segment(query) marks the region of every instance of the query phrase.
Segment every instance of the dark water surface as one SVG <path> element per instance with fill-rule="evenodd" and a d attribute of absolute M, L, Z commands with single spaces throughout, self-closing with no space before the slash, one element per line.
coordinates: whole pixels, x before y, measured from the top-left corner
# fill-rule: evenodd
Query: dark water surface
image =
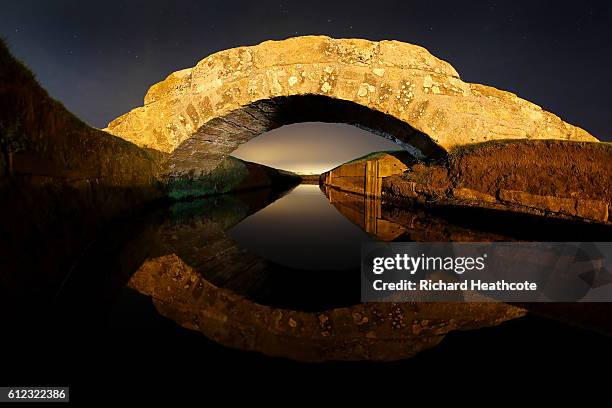
<path fill-rule="evenodd" d="M 238 194 L 230 194 L 177 203 L 156 212 L 141 222 L 138 228 L 126 231 L 127 239 L 116 248 L 114 255 L 105 255 L 103 259 L 120 259 L 120 264 L 112 273 L 112 280 L 120 292 L 134 292 L 129 283 L 130 278 L 146 260 L 155 259 L 173 254 L 192 268 L 207 281 L 218 287 L 227 289 L 258 304 L 299 311 L 319 311 L 358 304 L 360 300 L 359 285 L 361 244 L 372 240 L 395 241 L 488 241 L 521 239 L 534 240 L 562 240 L 564 234 L 575 239 L 581 234 L 587 237 L 594 229 L 581 230 L 579 226 L 568 226 L 562 223 L 552 223 L 542 226 L 540 219 L 513 215 L 508 221 L 501 214 L 472 214 L 464 210 L 425 211 L 418 208 L 388 206 L 376 200 L 334 189 L 324 189 L 317 185 L 302 184 L 287 192 L 259 190 Z M 86 256 L 86 261 L 99 257 Z"/>
<path fill-rule="evenodd" d="M 182 284 L 192 282 L 183 276 L 190 271 L 209 282 L 216 298 L 232 297 L 223 309 L 208 305 L 207 315 L 224 313 L 231 318 L 241 313 L 240 304 L 247 302 L 256 310 L 262 305 L 270 310 L 292 310 L 313 313 L 359 304 L 360 243 L 370 240 L 431 241 L 468 240 L 563 239 L 570 234 L 576 241 L 608 232 L 565 223 L 548 223 L 528 217 L 485 213 L 475 214 L 452 210 L 426 211 L 416 208 L 399 208 L 335 190 L 324 191 L 319 186 L 301 185 L 286 193 L 261 190 L 176 203 L 147 215 L 132 223 L 113 228 L 86 254 L 71 275 L 57 301 L 74 320 L 65 320 L 66 329 L 85 324 L 104 337 L 110 361 L 122 366 L 119 377 L 147 375 L 158 369 L 176 373 L 191 367 L 223 370 L 229 367 L 233 369 L 279 368 L 285 370 L 339 370 L 345 373 L 357 368 L 371 374 L 393 368 L 425 370 L 430 364 L 447 366 L 466 365 L 489 370 L 491 352 L 500 365 L 519 367 L 536 357 L 541 362 L 564 360 L 578 363 L 584 358 L 600 358 L 610 345 L 609 337 L 532 315 L 489 328 L 448 334 L 442 343 L 411 358 L 385 363 L 357 362 L 332 362 L 313 365 L 242 349 L 240 337 L 228 332 L 224 326 L 208 327 L 200 320 L 202 304 L 191 298 L 192 288 L 182 292 Z M 105 308 L 105 321 L 87 321 L 87 305 Z M 254 327 L 244 338 L 262 338 Z M 84 305 L 80 311 L 72 307 L 76 304 Z M 159 281 L 160 271 L 167 277 Z M 243 348 L 253 349 L 248 341 Z"/>
<path fill-rule="evenodd" d="M 309 270 L 338 270 L 359 268 L 360 262 L 360 249 L 362 243 L 375 239 L 340 213 L 326 198 L 318 185 L 309 185 L 301 184 L 283 197 L 243 220 L 228 231 L 228 235 L 242 247 L 255 252 L 267 259 L 284 266 Z"/>

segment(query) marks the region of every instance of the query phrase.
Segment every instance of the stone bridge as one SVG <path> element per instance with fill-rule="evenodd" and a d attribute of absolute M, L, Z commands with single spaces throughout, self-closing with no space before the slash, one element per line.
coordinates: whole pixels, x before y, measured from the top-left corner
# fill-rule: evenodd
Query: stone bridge
<path fill-rule="evenodd" d="M 597 141 L 593 136 L 511 93 L 482 85 L 463 82 L 450 64 L 435 57 L 422 47 L 395 41 L 374 42 L 360 39 L 334 39 L 322 36 L 306 36 L 225 50 L 206 57 L 194 67 L 172 73 L 163 81 L 152 86 L 145 96 L 144 105 L 112 121 L 105 130 L 128 141 L 169 154 L 164 167 L 164 174 L 171 177 L 187 176 L 191 178 L 206 175 L 241 144 L 262 133 L 287 124 L 308 121 L 348 123 L 371 131 L 396 142 L 419 157 L 441 156 L 455 146 L 502 139 L 554 139 L 584 141 Z"/>

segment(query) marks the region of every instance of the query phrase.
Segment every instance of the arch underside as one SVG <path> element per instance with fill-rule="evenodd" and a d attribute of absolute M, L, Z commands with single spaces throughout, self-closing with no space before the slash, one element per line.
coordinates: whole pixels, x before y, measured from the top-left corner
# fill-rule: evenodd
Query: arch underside
<path fill-rule="evenodd" d="M 282 126 L 302 122 L 346 123 L 366 130 L 395 142 L 418 158 L 436 158 L 444 155 L 445 151 L 425 134 L 415 129 L 408 124 L 394 117 L 347 100 L 342 100 L 319 95 L 298 95 L 294 96 L 283 96 L 254 102 L 232 111 L 225 115 L 212 119 L 199 128 L 192 136 L 180 144 L 169 156 L 165 168 L 166 175 L 170 177 L 186 177 L 195 178 L 204 176 L 214 170 L 222 161 L 242 144 L 263 133 Z"/>

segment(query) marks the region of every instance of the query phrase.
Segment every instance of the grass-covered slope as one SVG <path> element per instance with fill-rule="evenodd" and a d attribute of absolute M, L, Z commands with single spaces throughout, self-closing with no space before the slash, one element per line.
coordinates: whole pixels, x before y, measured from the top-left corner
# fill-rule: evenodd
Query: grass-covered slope
<path fill-rule="evenodd" d="M 426 163 L 418 163 L 410 167 L 403 175 L 390 177 L 383 182 L 383 192 L 390 198 L 417 198 L 431 204 L 441 204 L 479 206 L 500 210 L 525 212 L 538 215 L 604 222 L 609 222 L 612 205 L 612 144 L 599 142 L 581 142 L 557 140 L 506 140 L 480 143 L 453 149 L 445 159 Z"/>

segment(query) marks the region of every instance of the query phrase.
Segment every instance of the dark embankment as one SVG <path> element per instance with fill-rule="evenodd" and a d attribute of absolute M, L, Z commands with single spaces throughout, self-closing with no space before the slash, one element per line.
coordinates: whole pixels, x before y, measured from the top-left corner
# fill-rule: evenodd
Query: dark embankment
<path fill-rule="evenodd" d="M 277 190 L 283 190 L 300 183 L 301 179 L 297 174 L 242 160 L 228 156 L 210 173 L 204 176 L 190 178 L 184 177 L 170 178 L 168 182 L 168 195 L 174 199 L 180 199 L 251 190 L 261 188 L 271 188 Z"/>
<path fill-rule="evenodd" d="M 388 177 L 383 180 L 382 193 L 385 199 L 393 201 L 414 200 L 433 205 L 453 205 L 488 208 L 497 210 L 519 212 L 549 217 L 609 223 L 612 198 L 612 145 L 608 143 L 573 142 L 554 140 L 522 140 L 518 141 L 489 142 L 456 149 L 443 161 L 413 164 L 402 174 Z"/>
<path fill-rule="evenodd" d="M 44 304 L 54 295 L 77 255 L 103 225 L 113 218 L 162 196 L 162 189 L 155 176 L 160 155 L 153 151 L 146 151 L 126 141 L 90 127 L 82 122 L 49 96 L 39 85 L 30 71 L 10 54 L 5 44 L 0 42 L 0 194 L 1 198 L 0 225 L 2 264 L 0 276 L 2 299 L 14 308 L 20 304 Z"/>
<path fill-rule="evenodd" d="M 39 305 L 46 305 L 53 299 L 81 253 L 110 221 L 125 219 L 151 203 L 167 197 L 178 199 L 260 188 L 285 189 L 300 182 L 300 177 L 291 173 L 229 157 L 214 171 L 194 184 L 188 180 L 164 180 L 159 177 L 167 155 L 151 149 L 142 149 L 131 143 L 86 125 L 47 94 L 29 70 L 12 56 L 4 43 L 0 43 L 0 191 L 3 198 L 0 219 L 2 270 L 0 281 L 3 301 L 14 309 L 23 303 L 35 309 Z"/>

